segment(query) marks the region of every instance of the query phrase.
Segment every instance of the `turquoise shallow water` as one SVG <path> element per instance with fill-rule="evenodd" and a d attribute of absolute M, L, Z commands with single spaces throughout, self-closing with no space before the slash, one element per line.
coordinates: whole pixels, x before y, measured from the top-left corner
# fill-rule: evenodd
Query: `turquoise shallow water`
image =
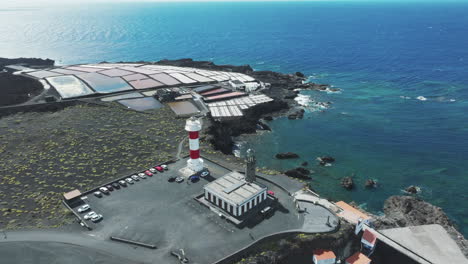
<path fill-rule="evenodd" d="M 87 4 L 76 6 L 16 6 L 11 2 L 0 8 L 0 57 L 46 57 L 56 59 L 59 64 L 84 63 L 104 61 L 128 61 L 191 57 L 197 59 L 212 60 L 217 63 L 250 64 L 256 69 L 289 72 L 301 71 L 313 77 L 313 81 L 328 83 L 344 90 L 341 94 L 308 93 L 318 100 L 333 101 L 332 108 L 324 112 L 307 112 L 304 120 L 292 121 L 282 118 L 271 123 L 273 131 L 253 140 L 262 166 L 285 169 L 299 165 L 299 161 L 277 161 L 272 158 L 277 151 L 295 151 L 311 164 L 318 155 L 328 154 L 337 158 L 336 164 L 328 168 L 315 168 L 313 186 L 325 196 L 337 199 L 354 200 L 376 213 L 381 209 L 383 201 L 390 195 L 401 194 L 401 189 L 411 184 L 422 185 L 424 198 L 442 207 L 460 226 L 464 234 L 468 234 L 467 172 L 468 142 L 468 88 L 468 4 L 435 2 L 427 3 L 334 3 L 318 2 L 300 3 L 165 3 Z M 352 174 L 356 175 L 358 190 L 351 192 L 344 191 L 338 185 L 339 178 Z M 364 190 L 362 186 L 367 177 L 379 180 L 380 186 L 376 191 Z M 427 101 L 416 100 L 418 96 L 426 97 Z"/>

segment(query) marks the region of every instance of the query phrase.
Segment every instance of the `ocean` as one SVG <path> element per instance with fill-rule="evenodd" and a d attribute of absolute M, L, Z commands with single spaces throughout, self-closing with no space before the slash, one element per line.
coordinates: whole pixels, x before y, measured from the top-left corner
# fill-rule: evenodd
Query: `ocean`
<path fill-rule="evenodd" d="M 324 196 L 337 200 L 353 201 L 371 212 L 380 213 L 385 199 L 392 195 L 400 195 L 405 187 L 415 184 L 422 187 L 421 197 L 445 210 L 464 234 L 468 236 L 468 161 L 468 73 L 468 3 L 439 1 L 410 3 L 398 2 L 303 2 L 181 3 L 108 3 L 73 5 L 15 5 L 10 2 L 0 8 L 0 57 L 38 57 L 55 59 L 58 64 L 90 63 L 104 61 L 128 61 L 188 58 L 213 61 L 219 64 L 250 64 L 254 69 L 287 72 L 301 71 L 314 82 L 329 84 L 342 89 L 341 93 L 330 94 L 310 91 L 302 92 L 316 101 L 332 101 L 332 107 L 322 112 L 308 109 L 303 120 L 290 120 L 281 117 L 269 123 L 274 131 L 249 138 L 249 143 L 256 149 L 259 165 L 283 171 L 297 166 L 308 160 L 310 169 L 314 170 L 312 187 Z M 337 159 L 331 168 L 316 166 L 315 157 L 329 154 Z M 294 151 L 302 157 L 292 161 L 279 161 L 273 158 L 276 152 Z M 357 186 L 354 191 L 346 191 L 339 184 L 341 177 L 353 175 Z M 373 190 L 365 190 L 364 181 L 370 178 L 377 180 L 379 187 Z"/>

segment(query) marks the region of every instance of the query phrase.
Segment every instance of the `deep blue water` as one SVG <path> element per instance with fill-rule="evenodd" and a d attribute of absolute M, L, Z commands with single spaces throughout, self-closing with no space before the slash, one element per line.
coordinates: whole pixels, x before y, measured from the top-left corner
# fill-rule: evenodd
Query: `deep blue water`
<path fill-rule="evenodd" d="M 341 94 L 307 93 L 318 100 L 333 101 L 333 107 L 325 112 L 307 112 L 304 120 L 292 121 L 282 118 L 270 123 L 274 131 L 252 140 L 261 165 L 283 170 L 298 165 L 303 159 L 312 162 L 319 155 L 328 154 L 337 158 L 336 165 L 326 168 L 311 167 L 317 171 L 312 182 L 315 189 L 325 196 L 337 199 L 354 200 L 374 213 L 381 210 L 383 201 L 390 195 L 401 194 L 401 189 L 411 184 L 423 186 L 422 197 L 443 208 L 459 225 L 464 234 L 468 236 L 468 161 L 468 3 L 338 3 L 310 2 L 306 3 L 188 3 L 88 4 L 77 6 L 0 6 L 0 57 L 46 57 L 56 59 L 59 64 L 83 63 L 105 61 L 130 61 L 190 57 L 197 59 L 212 60 L 217 63 L 250 64 L 256 69 L 290 72 L 300 71 L 313 77 L 313 81 L 331 84 L 344 90 Z M 340 178 L 354 173 L 358 189 L 351 192 L 344 191 L 338 184 Z M 277 151 L 292 151 L 301 154 L 301 161 L 278 161 L 272 158 Z M 381 187 L 374 191 L 365 190 L 362 186 L 367 178 L 377 179 Z M 417 95 L 427 97 L 427 101 L 416 100 Z"/>

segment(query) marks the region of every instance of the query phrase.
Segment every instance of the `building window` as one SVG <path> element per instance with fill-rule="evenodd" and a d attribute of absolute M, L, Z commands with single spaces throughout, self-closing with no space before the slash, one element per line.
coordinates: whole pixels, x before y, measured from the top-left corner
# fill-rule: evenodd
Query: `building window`
<path fill-rule="evenodd" d="M 231 205 L 229 205 L 229 213 L 234 214 L 233 206 Z"/>
<path fill-rule="evenodd" d="M 207 200 L 210 201 L 211 201 L 211 193 L 207 192 L 207 198 L 208 196 Z"/>
<path fill-rule="evenodd" d="M 218 198 L 218 206 L 221 207 L 222 205 L 222 200 Z"/>

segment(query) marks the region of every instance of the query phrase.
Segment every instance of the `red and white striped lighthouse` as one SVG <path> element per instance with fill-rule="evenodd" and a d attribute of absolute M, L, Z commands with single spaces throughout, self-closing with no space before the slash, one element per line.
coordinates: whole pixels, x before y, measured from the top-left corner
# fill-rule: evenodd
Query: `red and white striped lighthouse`
<path fill-rule="evenodd" d="M 185 130 L 189 132 L 189 139 L 190 159 L 186 162 L 189 169 L 195 172 L 198 172 L 204 169 L 204 161 L 200 158 L 199 141 L 199 132 L 202 128 L 202 124 L 200 120 L 196 117 L 192 117 L 187 119 L 186 123 Z"/>

